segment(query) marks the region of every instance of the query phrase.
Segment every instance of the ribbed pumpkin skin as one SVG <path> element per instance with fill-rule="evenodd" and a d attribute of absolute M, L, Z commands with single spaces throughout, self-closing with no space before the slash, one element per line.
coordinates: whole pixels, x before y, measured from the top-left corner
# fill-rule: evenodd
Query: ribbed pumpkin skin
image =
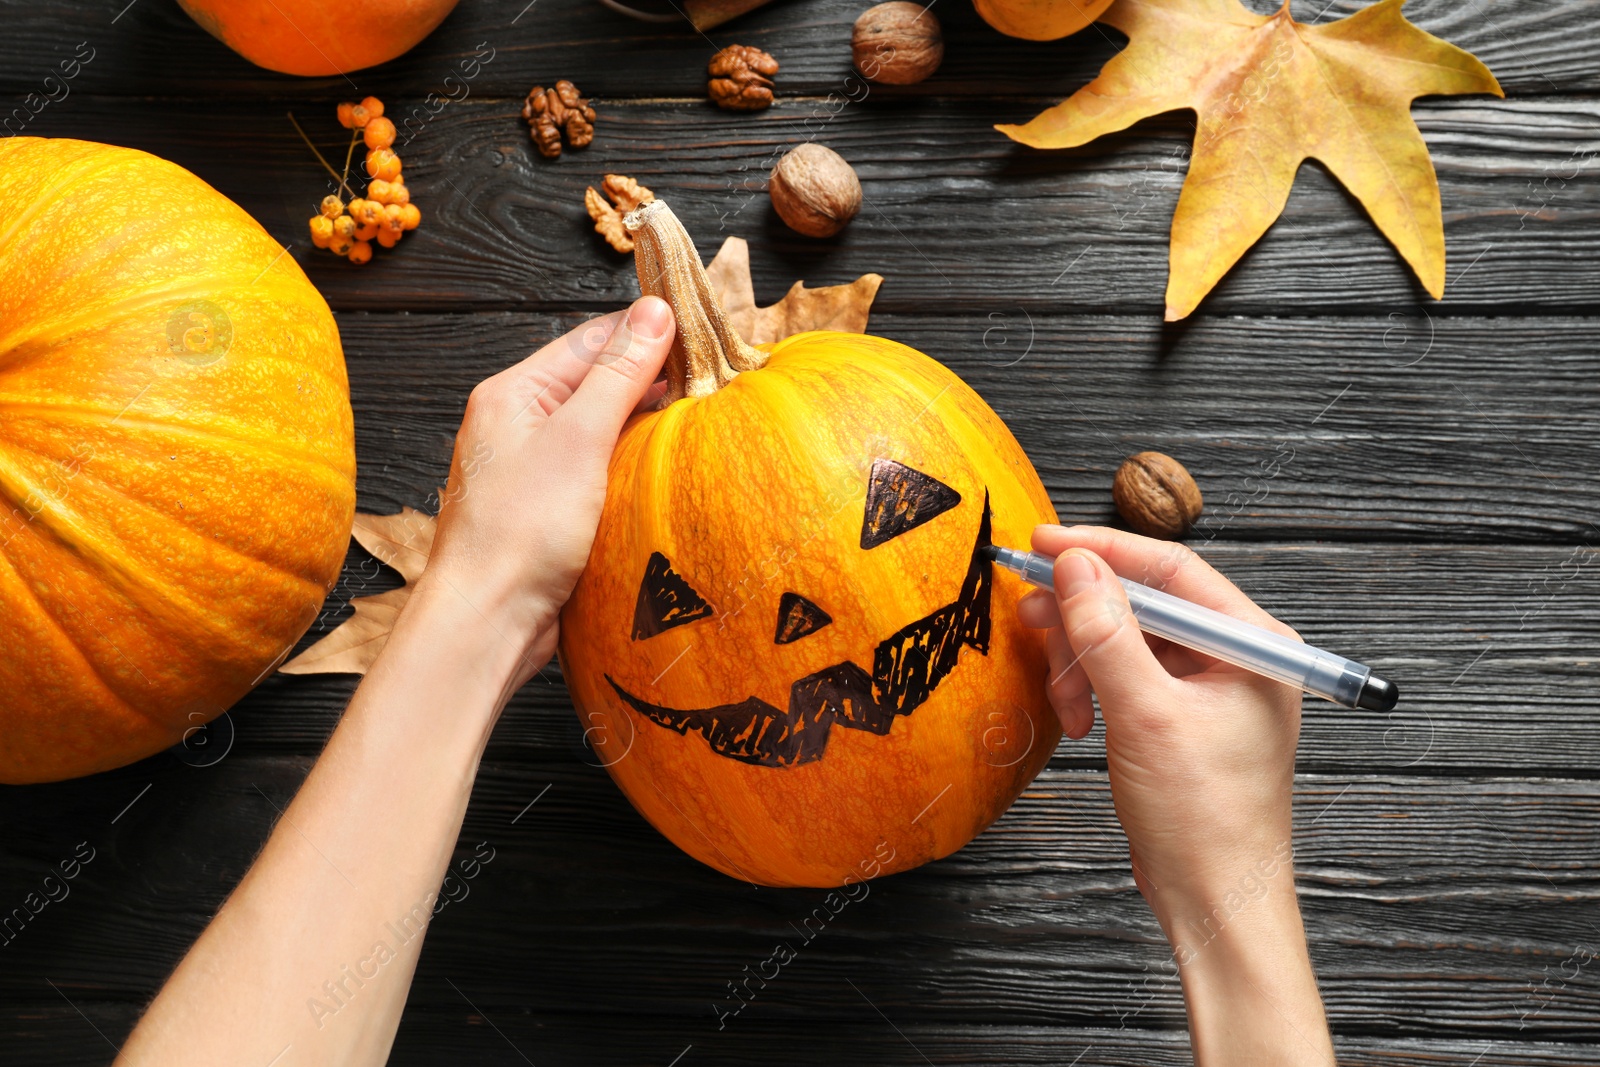
<path fill-rule="evenodd" d="M 974 6 L 982 18 L 1001 33 L 1018 38 L 1042 41 L 1058 39 L 1079 32 L 1095 21 L 1110 5 L 1113 0 L 974 0 Z"/>
<path fill-rule="evenodd" d="M 0 144 L 0 782 L 53 781 L 124 765 L 170 745 L 235 702 L 308 627 L 338 575 L 353 517 L 355 463 L 347 381 L 337 329 L 325 303 L 290 256 L 247 214 L 186 170 L 142 152 L 84 142 L 18 137 Z"/>
<path fill-rule="evenodd" d="M 402 55 L 426 37 L 454 8 L 458 0 L 179 0 L 182 7 L 204 29 L 250 62 L 268 69 L 294 75 L 320 77 L 368 68 Z"/>
<path fill-rule="evenodd" d="M 992 635 L 987 656 L 968 648 L 924 703 L 882 735 L 834 725 L 819 760 L 787 766 L 757 766 L 720 754 L 694 728 L 681 735 L 623 703 L 607 676 L 638 697 L 680 710 L 736 703 L 753 696 L 785 708 L 794 681 L 847 659 L 871 671 L 878 642 L 956 599 L 978 535 L 987 489 L 996 543 L 1026 545 L 1033 525 L 1055 520 L 1049 498 L 1019 444 L 979 396 L 939 363 L 894 341 L 819 331 L 776 343 L 765 368 L 740 374 L 718 392 L 636 417 L 625 429 L 611 464 L 607 499 L 589 563 L 562 617 L 562 666 L 588 739 L 630 801 L 658 829 L 691 856 L 736 878 L 772 886 L 832 886 L 913 867 L 956 851 L 1003 813 L 1047 761 L 1061 734 L 1045 695 L 1046 663 L 1041 633 L 1020 627 L 1014 614 L 1021 584 L 997 575 L 991 588 Z M 962 496 L 952 509 L 871 549 L 860 548 L 869 469 L 882 456 L 934 477 Z M 652 552 L 661 552 L 717 613 L 635 641 L 632 626 L 642 576 Z M 832 623 L 791 643 L 775 644 L 778 603 L 786 591 L 801 595 L 831 614 Z"/>

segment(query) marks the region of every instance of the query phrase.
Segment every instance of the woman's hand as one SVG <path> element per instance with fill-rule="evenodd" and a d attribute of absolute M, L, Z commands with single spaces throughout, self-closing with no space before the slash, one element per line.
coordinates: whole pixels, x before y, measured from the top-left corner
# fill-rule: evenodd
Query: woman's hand
<path fill-rule="evenodd" d="M 1018 607 L 1024 623 L 1049 628 L 1050 698 L 1070 738 L 1083 738 L 1095 722 L 1092 694 L 1098 694 L 1105 723 L 1108 766 L 1116 810 L 1130 841 L 1136 881 L 1159 915 L 1166 905 L 1225 891 L 1259 860 L 1279 855 L 1290 837 L 1290 807 L 1301 698 L 1292 688 L 1140 632 L 1116 574 L 1282 634 L 1296 637 L 1185 546 L 1103 528 L 1040 526 L 1032 538 L 1035 550 L 1057 556 L 1054 593 L 1038 590 Z"/>
<path fill-rule="evenodd" d="M 1118 574 L 1281 634 L 1297 637 L 1186 547 L 1104 528 L 1039 526 L 1032 537 L 1035 550 L 1056 556 L 1054 592 L 1036 591 L 1018 605 L 1023 623 L 1048 630 L 1049 696 L 1069 737 L 1081 738 L 1093 728 L 1095 695 L 1105 724 L 1108 771 L 1115 810 L 1128 838 L 1134 878 L 1172 944 L 1190 1008 L 1197 1063 L 1332 1063 L 1332 1052 L 1306 949 L 1295 891 L 1291 839 L 1291 802 L 1301 697 L 1299 691 L 1139 631 Z"/>
<path fill-rule="evenodd" d="M 518 647 L 518 686 L 550 659 L 556 647 L 558 616 L 587 560 L 605 497 L 608 463 L 621 427 L 630 415 L 660 396 L 656 380 L 675 333 L 669 305 L 657 297 L 643 297 L 629 308 L 582 325 L 522 362 L 480 383 L 472 392 L 457 439 L 432 555 L 421 583 L 433 596 L 460 596 L 505 641 Z"/>

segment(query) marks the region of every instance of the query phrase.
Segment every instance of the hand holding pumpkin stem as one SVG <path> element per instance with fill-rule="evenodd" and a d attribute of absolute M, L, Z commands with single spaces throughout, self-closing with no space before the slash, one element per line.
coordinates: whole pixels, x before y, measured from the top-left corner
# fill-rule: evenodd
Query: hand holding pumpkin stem
<path fill-rule="evenodd" d="M 557 617 L 588 557 L 604 499 L 608 463 L 623 423 L 634 411 L 653 402 L 661 392 L 656 379 L 674 336 L 672 310 L 659 299 L 646 295 L 627 309 L 586 323 L 516 365 L 480 383 L 471 394 L 456 445 L 432 556 L 419 586 L 435 585 L 433 592 L 464 599 L 491 624 L 495 640 L 519 646 L 519 685 L 554 655 Z"/>

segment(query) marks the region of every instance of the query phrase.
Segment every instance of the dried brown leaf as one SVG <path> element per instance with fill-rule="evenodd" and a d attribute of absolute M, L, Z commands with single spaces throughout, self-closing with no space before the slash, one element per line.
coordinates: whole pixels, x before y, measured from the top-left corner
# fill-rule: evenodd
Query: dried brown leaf
<path fill-rule="evenodd" d="M 818 330 L 865 333 L 871 306 L 883 278 L 871 272 L 847 284 L 808 289 L 802 281 L 796 281 L 786 295 L 775 304 L 761 309 L 755 302 L 747 241 L 729 236 L 706 271 L 732 326 L 751 344 L 771 343 L 797 333 Z"/>
<path fill-rule="evenodd" d="M 373 596 L 358 598 L 351 602 L 356 614 L 308 649 L 280 668 L 280 673 L 293 674 L 341 673 L 365 674 L 386 643 L 400 612 L 410 595 L 412 586 L 408 585 Z"/>
<path fill-rule="evenodd" d="M 399 514 L 383 516 L 357 513 L 352 533 L 356 540 L 379 560 L 398 571 L 407 581 L 404 586 L 371 596 L 351 600 L 355 615 L 279 669 L 284 674 L 346 673 L 365 674 L 384 647 L 403 606 L 408 601 L 415 583 L 424 571 L 436 531 L 436 517 L 406 506 Z"/>
<path fill-rule="evenodd" d="M 396 570 L 410 583 L 420 577 L 430 555 L 437 522 L 434 516 L 410 507 L 403 507 L 401 513 L 385 516 L 357 513 L 352 532 L 357 542 L 380 561 Z"/>

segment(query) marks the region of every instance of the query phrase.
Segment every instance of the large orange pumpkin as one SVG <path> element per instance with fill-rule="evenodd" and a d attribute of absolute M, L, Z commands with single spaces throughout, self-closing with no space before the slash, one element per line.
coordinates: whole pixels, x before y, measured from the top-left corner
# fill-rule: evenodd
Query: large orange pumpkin
<path fill-rule="evenodd" d="M 342 74 L 383 63 L 404 54 L 430 33 L 454 8 L 458 0 L 178 0 L 183 8 L 201 27 L 249 61 L 270 70 L 301 76 L 322 76 Z"/>
<path fill-rule="evenodd" d="M 309 626 L 338 574 L 353 520 L 353 424 L 339 336 L 328 307 L 294 261 L 251 217 L 188 171 L 142 152 L 79 141 L 20 137 L 0 141 L 0 782 L 51 781 L 119 766 L 170 746 L 244 695 Z"/>
<path fill-rule="evenodd" d="M 606 503 L 589 563 L 561 619 L 562 666 L 587 738 L 636 809 L 694 858 L 735 877 L 776 886 L 834 886 L 916 866 L 956 851 L 1003 813 L 1049 758 L 1060 736 L 1045 696 L 1046 662 L 1041 637 L 1015 620 L 1019 583 L 999 576 L 982 552 L 989 542 L 1025 544 L 1034 525 L 1055 519 L 1047 494 L 1015 438 L 979 396 L 939 363 L 893 340 L 836 332 L 807 332 L 755 350 L 729 329 L 686 233 L 660 201 L 634 216 L 641 287 L 669 299 L 678 317 L 679 338 L 668 364 L 670 404 L 631 420 L 612 457 Z"/>

